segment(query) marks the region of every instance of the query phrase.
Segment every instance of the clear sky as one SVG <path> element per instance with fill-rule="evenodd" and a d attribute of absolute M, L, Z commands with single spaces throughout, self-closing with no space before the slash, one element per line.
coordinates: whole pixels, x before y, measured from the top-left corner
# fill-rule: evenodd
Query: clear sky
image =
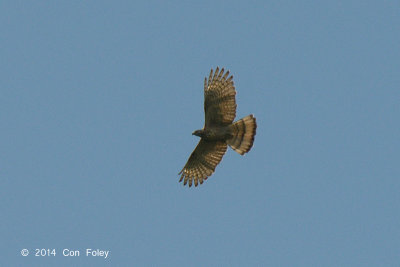
<path fill-rule="evenodd" d="M 400 259 L 400 7 L 399 1 L 227 1 L 63 1 L 1 1 L 0 6 L 0 186 L 1 230 L 0 257 L 2 266 L 103 266 L 398 266 Z M 202 186 L 189 188 L 178 182 L 178 174 L 199 140 L 191 131 L 203 128 L 203 80 L 215 66 L 225 67 L 233 73 L 237 94 L 237 119 L 253 113 L 259 125 L 251 153 L 241 156 L 229 149 L 215 173 Z M 86 256 L 86 249 L 110 251 L 107 258 Z M 35 257 L 35 249 L 55 249 L 56 256 Z M 62 256 L 63 249 L 80 251 L 80 257 Z M 21 257 L 21 249 L 29 249 L 30 255 Z"/>

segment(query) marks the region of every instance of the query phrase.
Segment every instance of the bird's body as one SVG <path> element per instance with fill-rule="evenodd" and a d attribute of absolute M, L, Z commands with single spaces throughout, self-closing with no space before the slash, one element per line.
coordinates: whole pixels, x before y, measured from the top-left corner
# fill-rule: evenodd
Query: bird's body
<path fill-rule="evenodd" d="M 208 127 L 204 129 L 198 130 L 197 130 L 192 134 L 203 138 L 208 141 L 223 141 L 228 139 L 232 137 L 232 134 L 230 129 L 229 126 L 223 126 L 219 127 Z"/>
<path fill-rule="evenodd" d="M 248 152 L 251 148 L 253 144 L 257 126 L 255 116 L 249 115 L 233 123 L 236 113 L 235 88 L 233 82 L 233 75 L 228 78 L 229 70 L 224 75 L 224 70 L 217 67 L 215 73 L 211 70 L 208 81 L 206 77 L 204 84 L 204 97 L 205 123 L 203 129 L 194 131 L 193 135 L 201 137 L 200 141 L 195 149 L 190 156 L 188 161 L 180 173 L 181 175 L 180 181 L 184 180 L 184 185 L 189 184 L 189 188 L 194 180 L 195 186 L 202 183 L 215 171 L 215 167 L 218 165 L 226 151 L 228 145 L 238 153 L 242 155 Z"/>

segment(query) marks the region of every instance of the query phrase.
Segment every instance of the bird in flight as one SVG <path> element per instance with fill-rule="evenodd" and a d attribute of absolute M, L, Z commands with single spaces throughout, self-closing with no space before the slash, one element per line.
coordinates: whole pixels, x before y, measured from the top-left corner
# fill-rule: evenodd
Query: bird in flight
<path fill-rule="evenodd" d="M 204 100 L 205 122 L 203 129 L 194 131 L 192 134 L 201 138 L 197 146 L 190 156 L 187 162 L 179 174 L 180 178 L 184 185 L 188 184 L 190 188 L 194 182 L 195 187 L 202 183 L 214 172 L 216 167 L 220 162 L 227 149 L 228 145 L 235 151 L 241 155 L 249 152 L 253 144 L 257 126 L 255 116 L 249 115 L 233 123 L 236 113 L 236 104 L 235 97 L 236 93 L 232 75 L 229 77 L 229 71 L 225 72 L 223 68 L 221 70 L 217 67 L 215 71 L 211 70 L 208 80 L 205 77 L 204 86 Z"/>

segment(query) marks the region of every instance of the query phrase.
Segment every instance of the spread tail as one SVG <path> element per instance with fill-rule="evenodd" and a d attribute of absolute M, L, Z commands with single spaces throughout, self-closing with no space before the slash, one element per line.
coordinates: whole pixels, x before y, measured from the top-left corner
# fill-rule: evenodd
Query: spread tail
<path fill-rule="evenodd" d="M 238 153 L 242 155 L 248 152 L 251 148 L 253 144 L 257 126 L 255 117 L 253 115 L 249 115 L 231 124 L 230 129 L 232 134 L 232 138 L 230 138 L 227 142 L 230 147 Z"/>

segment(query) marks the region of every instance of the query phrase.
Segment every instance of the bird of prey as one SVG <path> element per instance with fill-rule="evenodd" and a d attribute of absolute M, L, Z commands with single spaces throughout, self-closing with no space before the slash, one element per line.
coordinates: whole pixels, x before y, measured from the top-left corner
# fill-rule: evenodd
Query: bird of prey
<path fill-rule="evenodd" d="M 205 122 L 203 129 L 194 131 L 192 134 L 201 138 L 198 144 L 180 173 L 180 182 L 183 180 L 184 185 L 188 184 L 190 188 L 194 182 L 195 187 L 203 183 L 215 170 L 216 166 L 218 165 L 226 151 L 228 145 L 239 154 L 243 155 L 249 151 L 253 144 L 257 126 L 255 116 L 249 115 L 233 123 L 236 113 L 236 104 L 235 97 L 236 93 L 232 75 L 229 78 L 229 71 L 225 72 L 223 68 L 220 71 L 217 66 L 215 73 L 211 70 L 208 80 L 205 77 L 204 86 L 204 100 Z"/>

